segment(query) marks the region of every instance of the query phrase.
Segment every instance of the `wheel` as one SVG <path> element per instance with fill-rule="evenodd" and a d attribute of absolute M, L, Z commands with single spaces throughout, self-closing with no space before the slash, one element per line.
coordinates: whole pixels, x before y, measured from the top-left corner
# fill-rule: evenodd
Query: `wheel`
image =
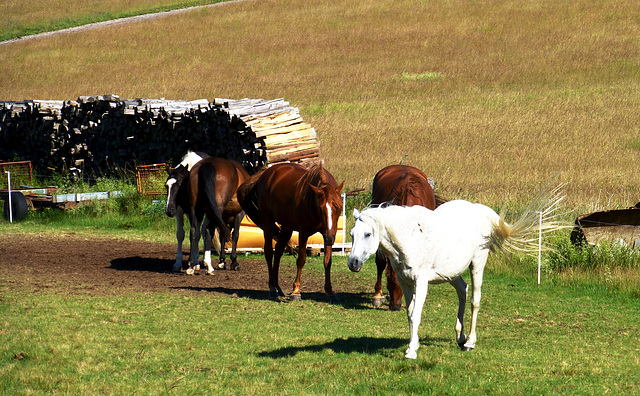
<path fill-rule="evenodd" d="M 25 197 L 22 193 L 18 192 L 11 192 L 12 215 L 13 221 L 18 221 L 24 219 L 28 214 L 28 206 L 27 201 Z M 4 200 L 4 218 L 9 221 L 10 218 L 8 193 L 7 196 Z"/>

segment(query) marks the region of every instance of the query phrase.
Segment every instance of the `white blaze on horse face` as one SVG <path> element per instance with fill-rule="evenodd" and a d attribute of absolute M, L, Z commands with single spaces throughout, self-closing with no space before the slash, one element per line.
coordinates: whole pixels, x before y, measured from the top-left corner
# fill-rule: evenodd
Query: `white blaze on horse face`
<path fill-rule="evenodd" d="M 332 210 L 330 205 L 328 202 L 324 205 L 326 205 L 327 213 L 327 223 L 328 231 L 331 231 L 332 229 Z"/>
<path fill-rule="evenodd" d="M 168 208 L 170 200 L 171 193 L 171 189 L 176 182 L 177 180 L 174 178 L 170 178 L 172 179 L 167 180 L 166 185 L 168 187 L 167 200 L 166 208 Z"/>

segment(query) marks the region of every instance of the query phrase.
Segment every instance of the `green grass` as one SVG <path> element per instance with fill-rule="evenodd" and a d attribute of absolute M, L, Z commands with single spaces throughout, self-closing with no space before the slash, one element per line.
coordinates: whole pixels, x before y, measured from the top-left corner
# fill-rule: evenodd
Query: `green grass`
<path fill-rule="evenodd" d="M 390 393 L 413 394 L 628 394 L 640 391 L 637 315 L 640 303 L 637 299 L 545 282 L 539 289 L 533 280 L 488 273 L 485 281 L 477 350 L 467 354 L 458 350 L 452 334 L 456 307 L 454 290 L 446 285 L 431 287 L 420 330 L 421 344 L 416 362 L 402 358 L 409 339 L 405 313 L 369 309 L 365 296 L 343 292 L 341 305 L 331 305 L 313 298 L 293 303 L 269 301 L 258 296 L 243 296 L 207 292 L 183 293 L 132 294 L 115 297 L 35 293 L 25 289 L 0 286 L 0 394 L 385 394 Z M 351 274 L 370 283 L 373 265 L 363 274 Z M 336 266 L 335 271 L 348 272 L 346 266 Z M 322 266 L 319 262 L 307 268 Z"/>
<path fill-rule="evenodd" d="M 270 301 L 259 291 L 131 293 L 96 296 L 90 289 L 72 288 L 50 282 L 45 293 L 12 281 L 8 271 L 0 273 L 0 394 L 390 394 L 571 394 L 630 393 L 639 392 L 640 374 L 635 370 L 640 356 L 634 340 L 640 335 L 635 313 L 640 308 L 637 253 L 614 246 L 589 250 L 568 245 L 568 231 L 554 236 L 552 243 L 560 255 L 544 254 L 542 286 L 536 286 L 536 260 L 525 255 L 491 256 L 485 277 L 476 351 L 467 354 L 459 351 L 454 341 L 453 328 L 457 300 L 453 289 L 447 285 L 431 286 L 420 329 L 421 345 L 416 362 L 403 359 L 408 340 L 406 313 L 370 309 L 375 266 L 371 259 L 358 275 L 348 271 L 345 258 L 335 256 L 333 267 L 334 288 L 342 299 L 339 305 L 329 305 L 321 293 L 306 293 L 303 302 Z M 70 232 L 95 238 L 113 236 L 172 242 L 176 224 L 154 205 L 131 194 L 107 203 L 93 203 L 76 211 L 33 213 L 24 221 L 10 225 L 4 219 L 0 232 Z M 309 257 L 304 277 L 322 278 L 320 257 Z M 366 192 L 349 205 L 357 207 L 369 199 Z M 294 268 L 294 258 L 286 255 L 282 267 Z M 631 274 L 636 284 L 625 283 L 624 274 Z M 602 268 L 609 268 L 609 277 L 601 277 Z"/>

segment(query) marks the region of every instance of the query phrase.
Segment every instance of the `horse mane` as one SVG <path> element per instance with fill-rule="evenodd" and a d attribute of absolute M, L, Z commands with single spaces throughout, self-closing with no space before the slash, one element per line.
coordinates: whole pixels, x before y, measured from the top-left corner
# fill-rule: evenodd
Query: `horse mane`
<path fill-rule="evenodd" d="M 313 165 L 310 169 L 306 171 L 304 175 L 297 180 L 294 186 L 294 195 L 298 198 L 300 203 L 309 189 L 310 184 L 319 187 L 323 187 L 328 184 L 322 163 Z"/>
<path fill-rule="evenodd" d="M 381 241 L 383 239 L 381 234 L 384 231 L 387 240 L 394 246 L 402 246 L 403 242 L 403 236 L 398 232 L 408 227 L 412 220 L 416 219 L 416 215 L 415 211 L 425 209 L 421 206 L 414 206 L 410 207 L 391 204 L 386 202 L 377 206 L 368 207 L 361 212 L 360 219 L 373 227 L 379 233 Z M 397 219 L 400 215 L 408 216 L 408 218 L 400 218 L 398 222 L 402 225 L 400 226 L 395 226 L 397 222 L 389 221 L 389 219 Z M 362 220 L 363 217 L 370 220 Z"/>
<path fill-rule="evenodd" d="M 420 186 L 415 178 L 403 178 L 400 183 L 396 184 L 393 188 L 390 195 L 393 197 L 389 202 L 390 204 L 403 206 L 407 204 L 409 195 L 415 196 L 414 191 L 419 190 Z"/>
<path fill-rule="evenodd" d="M 360 215 L 358 219 L 373 227 L 379 235 L 383 229 L 384 230 L 393 244 L 395 244 L 398 239 L 394 232 L 383 224 L 384 219 L 382 219 L 384 213 L 383 209 L 391 208 L 400 206 L 392 204 L 388 202 L 385 202 L 378 205 L 373 206 L 369 206 L 360 211 Z M 380 238 L 382 241 L 382 237 L 380 234 Z"/>

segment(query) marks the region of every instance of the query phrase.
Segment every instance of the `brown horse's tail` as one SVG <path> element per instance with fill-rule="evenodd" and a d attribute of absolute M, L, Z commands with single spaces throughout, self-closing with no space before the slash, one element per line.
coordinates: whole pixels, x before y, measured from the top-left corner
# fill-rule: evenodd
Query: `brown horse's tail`
<path fill-rule="evenodd" d="M 238 201 L 245 213 L 254 223 L 260 227 L 259 221 L 260 223 L 258 204 L 258 198 L 256 186 L 264 170 L 262 170 L 252 176 L 239 186 L 236 193 Z"/>
<path fill-rule="evenodd" d="M 199 184 L 199 189 L 204 192 L 204 195 L 208 206 L 211 210 L 211 213 L 207 213 L 210 224 L 209 229 L 213 225 L 227 241 L 231 239 L 230 232 L 225 222 L 222 218 L 222 214 L 216 200 L 216 186 L 215 188 L 216 171 L 215 166 L 209 163 L 205 163 L 200 167 L 198 176 Z"/>

